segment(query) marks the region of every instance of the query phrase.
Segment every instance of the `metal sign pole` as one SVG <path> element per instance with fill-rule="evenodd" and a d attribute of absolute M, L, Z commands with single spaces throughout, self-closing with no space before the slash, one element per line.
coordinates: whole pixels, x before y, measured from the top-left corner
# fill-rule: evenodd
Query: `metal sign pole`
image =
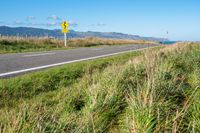
<path fill-rule="evenodd" d="M 67 33 L 64 33 L 65 46 L 66 48 L 67 44 Z"/>

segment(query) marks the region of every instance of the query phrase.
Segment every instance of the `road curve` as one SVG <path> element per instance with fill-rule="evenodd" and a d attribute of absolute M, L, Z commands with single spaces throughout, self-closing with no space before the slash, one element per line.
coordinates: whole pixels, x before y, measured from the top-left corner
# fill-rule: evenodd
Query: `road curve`
<path fill-rule="evenodd" d="M 75 62 L 88 60 L 106 57 L 127 52 L 140 50 L 145 49 L 149 47 L 154 47 L 159 45 L 154 44 L 146 45 L 138 45 L 130 44 L 128 45 L 108 46 L 103 47 L 83 48 L 74 49 L 68 50 L 59 50 L 55 51 L 37 52 L 26 53 L 12 54 L 4 54 L 0 55 L 0 78 L 6 78 L 11 77 L 29 72 L 47 68 L 58 66 Z"/>

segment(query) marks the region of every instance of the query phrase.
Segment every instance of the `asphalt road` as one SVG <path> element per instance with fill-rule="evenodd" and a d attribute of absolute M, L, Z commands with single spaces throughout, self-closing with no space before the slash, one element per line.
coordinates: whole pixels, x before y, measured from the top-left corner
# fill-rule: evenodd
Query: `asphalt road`
<path fill-rule="evenodd" d="M 141 50 L 150 47 L 159 46 L 154 44 L 148 45 L 135 45 L 131 44 L 129 45 L 113 46 L 99 47 L 87 48 L 83 48 L 67 50 L 59 50 L 55 51 L 37 52 L 26 53 L 12 54 L 6 54 L 0 55 L 0 78 L 6 78 L 11 77 L 33 71 L 38 71 L 36 70 L 44 69 L 57 66 L 71 63 L 75 62 L 88 60 L 106 57 L 127 52 Z"/>

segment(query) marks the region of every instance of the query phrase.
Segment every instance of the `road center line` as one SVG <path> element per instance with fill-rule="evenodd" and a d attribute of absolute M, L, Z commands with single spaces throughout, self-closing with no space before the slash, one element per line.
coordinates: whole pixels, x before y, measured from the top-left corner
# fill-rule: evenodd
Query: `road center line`
<path fill-rule="evenodd" d="M 105 48 L 93 48 L 95 49 L 90 49 L 94 51 L 103 50 Z"/>
<path fill-rule="evenodd" d="M 32 57 L 41 56 L 50 55 L 54 55 L 56 53 L 45 53 L 41 54 L 35 54 L 27 55 L 23 55 L 23 57 Z"/>

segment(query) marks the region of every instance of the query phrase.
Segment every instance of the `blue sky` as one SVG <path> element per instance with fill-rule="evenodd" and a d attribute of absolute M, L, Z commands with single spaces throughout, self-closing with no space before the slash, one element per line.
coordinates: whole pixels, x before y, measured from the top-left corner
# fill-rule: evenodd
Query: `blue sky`
<path fill-rule="evenodd" d="M 17 27 L 18 26 L 24 26 L 46 28 L 51 29 L 55 29 L 60 28 L 59 23 L 64 20 L 68 20 L 71 24 L 70 28 L 75 30 L 82 31 L 90 31 L 113 32 L 119 32 L 131 34 L 144 36 L 163 37 L 168 38 L 172 40 L 183 40 L 200 41 L 200 0 L 0 0 L 0 25 L 5 25 Z"/>

